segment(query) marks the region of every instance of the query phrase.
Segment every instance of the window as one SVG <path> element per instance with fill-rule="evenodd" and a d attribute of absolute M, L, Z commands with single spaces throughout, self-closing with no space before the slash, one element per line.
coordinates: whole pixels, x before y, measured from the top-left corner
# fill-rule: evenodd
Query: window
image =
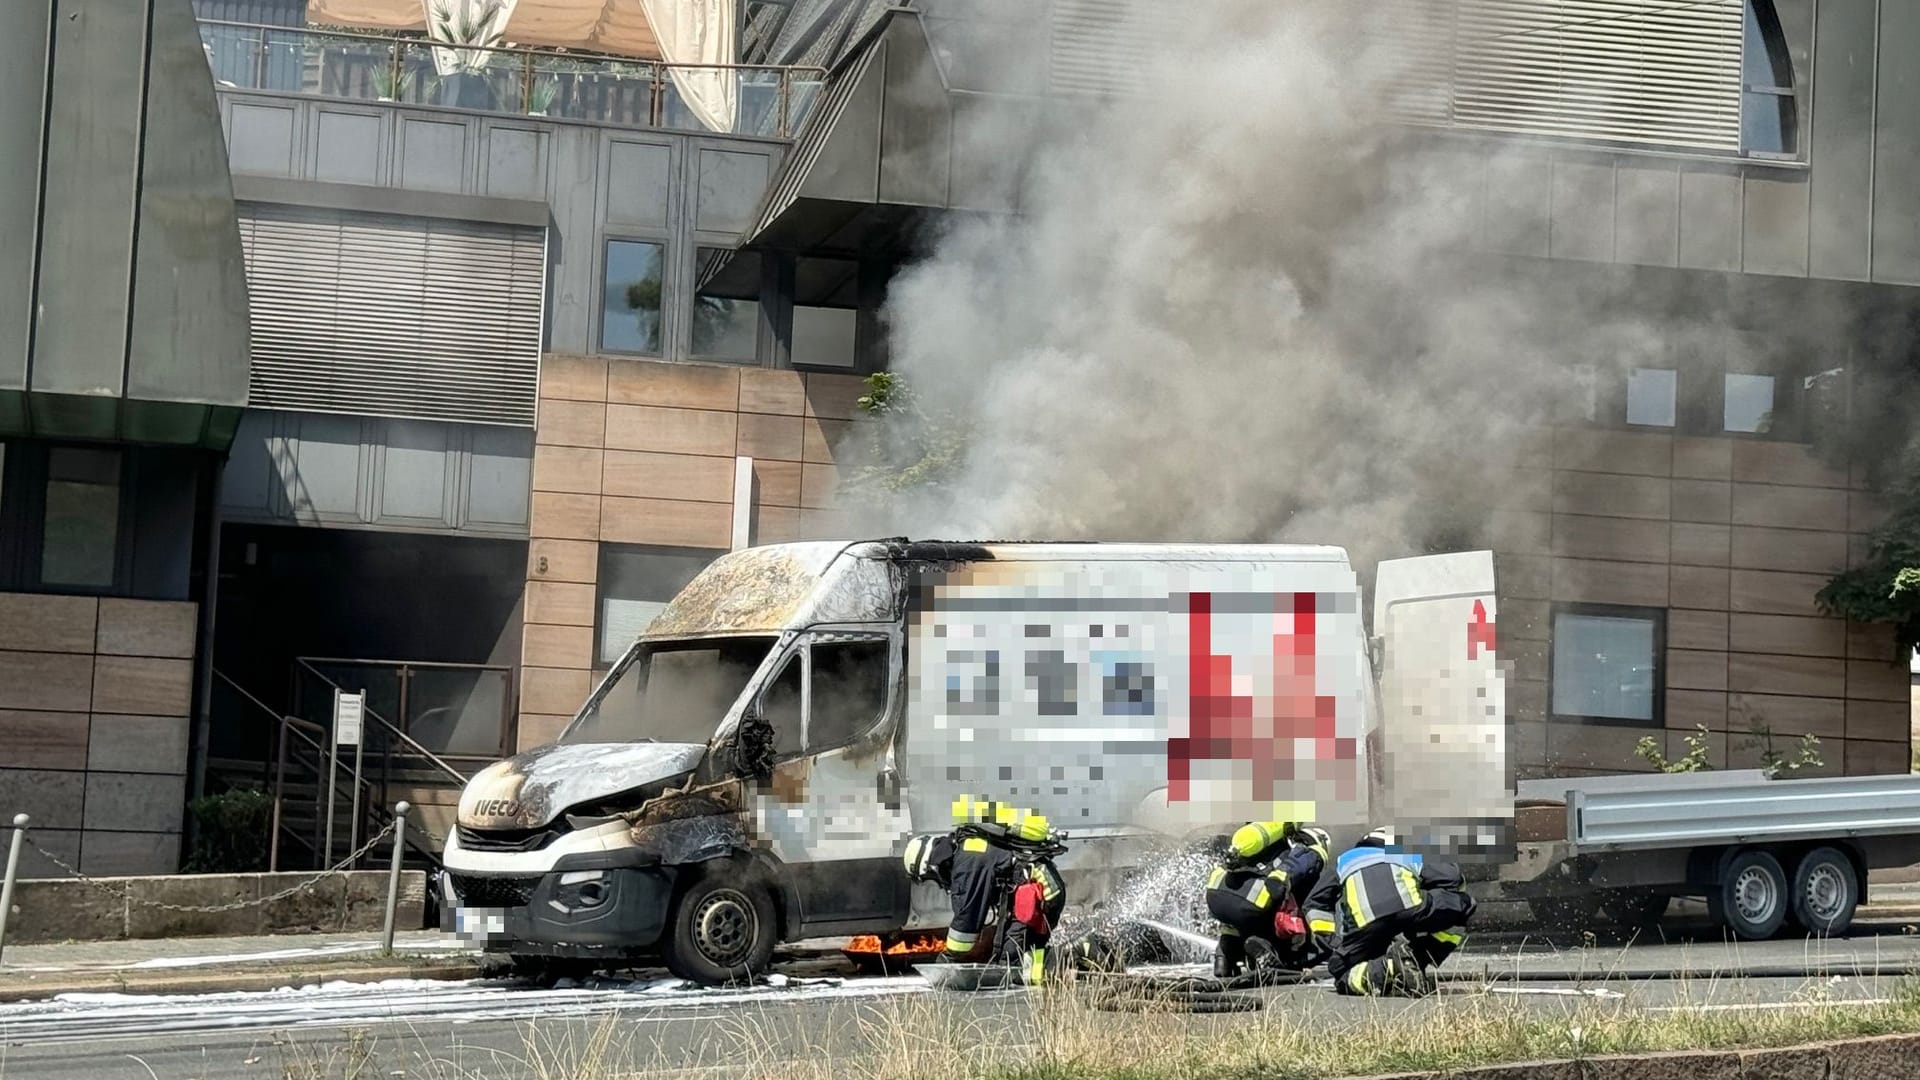
<path fill-rule="evenodd" d="M 796 306 L 793 310 L 793 327 L 790 363 L 797 367 L 853 368 L 855 361 L 856 327 L 856 311 L 848 309 Z"/>
<path fill-rule="evenodd" d="M 850 369 L 855 366 L 859 263 L 851 260 L 812 258 L 800 258 L 795 261 L 790 363 L 797 367 Z"/>
<path fill-rule="evenodd" d="M 601 347 L 608 351 L 656 355 L 660 354 L 663 260 L 664 246 L 656 243 L 609 239 L 606 246 L 601 337 Z"/>
<path fill-rule="evenodd" d="M 56 447 L 49 451 L 40 577 L 42 585 L 105 588 L 114 585 L 120 506 L 121 457 L 118 451 Z"/>
<path fill-rule="evenodd" d="M 1552 710 L 1555 719 L 1660 725 L 1663 721 L 1660 660 L 1664 652 L 1664 612 L 1655 609 L 1580 607 L 1562 607 L 1555 611 L 1552 642 Z"/>
<path fill-rule="evenodd" d="M 1745 15 L 1742 67 L 1741 152 L 1756 157 L 1797 158 L 1797 119 L 1791 61 L 1772 0 L 1748 0 Z"/>
<path fill-rule="evenodd" d="M 638 547 L 602 544 L 599 552 L 597 663 L 612 664 L 652 622 L 672 598 L 721 553 L 716 551 Z"/>
<path fill-rule="evenodd" d="M 1773 428 L 1775 402 L 1775 377 L 1768 375 L 1728 373 L 1724 377 L 1723 428 L 1725 432 L 1764 434 Z"/>
<path fill-rule="evenodd" d="M 777 757 L 783 759 L 795 756 L 800 752 L 802 727 L 802 687 L 803 655 L 797 652 L 789 657 L 780 673 L 763 693 L 761 703 L 762 716 L 775 732 L 775 752 Z"/>
<path fill-rule="evenodd" d="M 1678 381 L 1676 370 L 1636 368 L 1629 373 L 1627 391 L 1627 424 L 1673 428 L 1676 422 Z"/>
<path fill-rule="evenodd" d="M 758 357 L 760 311 L 759 296 L 761 269 L 759 256 L 747 252 L 729 261 L 718 278 L 706 282 L 694 298 L 692 315 L 692 355 L 701 359 L 751 363 Z M 726 256 L 723 250 L 702 248 L 699 253 L 701 267 Z"/>
<path fill-rule="evenodd" d="M 807 748 L 811 753 L 845 746 L 875 725 L 885 709 L 887 697 L 889 645 L 883 640 L 819 643 L 812 646 L 811 659 L 813 667 L 807 727 Z"/>

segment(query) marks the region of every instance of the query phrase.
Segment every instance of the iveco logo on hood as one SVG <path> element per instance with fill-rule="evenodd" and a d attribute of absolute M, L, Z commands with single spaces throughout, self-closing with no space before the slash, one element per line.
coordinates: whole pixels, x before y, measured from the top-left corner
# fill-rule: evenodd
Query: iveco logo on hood
<path fill-rule="evenodd" d="M 530 751 L 487 767 L 469 781 L 459 803 L 458 823 L 484 830 L 542 828 L 570 809 L 683 774 L 695 767 L 707 750 L 703 744 L 636 743 L 632 744 L 556 744 Z"/>
<path fill-rule="evenodd" d="M 473 816 L 483 818 L 517 818 L 522 812 L 522 805 L 518 801 L 502 799 L 483 799 L 473 805 Z"/>

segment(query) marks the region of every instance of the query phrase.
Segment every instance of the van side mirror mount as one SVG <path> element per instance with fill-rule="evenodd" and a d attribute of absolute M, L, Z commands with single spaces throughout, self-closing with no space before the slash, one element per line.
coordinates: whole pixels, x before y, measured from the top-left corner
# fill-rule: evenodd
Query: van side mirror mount
<path fill-rule="evenodd" d="M 774 730 L 756 703 L 743 713 L 734 737 L 731 757 L 735 773 L 743 778 L 764 779 L 772 775 L 776 755 Z"/>
<path fill-rule="evenodd" d="M 881 770 L 877 779 L 877 793 L 883 807 L 889 810 L 896 810 L 900 809 L 902 785 L 899 771 L 890 765 Z"/>

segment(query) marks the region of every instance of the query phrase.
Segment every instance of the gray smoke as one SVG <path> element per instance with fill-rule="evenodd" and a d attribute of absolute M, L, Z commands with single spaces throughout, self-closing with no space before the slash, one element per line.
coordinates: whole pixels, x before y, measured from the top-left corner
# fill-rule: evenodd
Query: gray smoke
<path fill-rule="evenodd" d="M 892 364 L 929 412 L 948 415 L 969 431 L 963 467 L 940 484 L 893 495 L 863 508 L 867 532 L 972 538 L 1314 542 L 1346 545 L 1362 564 L 1383 556 L 1488 543 L 1486 512 L 1507 468 L 1531 451 L 1527 423 L 1541 421 L 1576 363 L 1618 364 L 1666 348 L 1661 336 L 1633 321 L 1615 321 L 1589 287 L 1561 284 L 1551 270 L 1472 257 L 1482 224 L 1470 210 L 1482 158 L 1433 148 L 1375 119 L 1399 76 L 1397 51 L 1378 47 L 1349 2 L 1310 0 L 1212 0 L 1186 6 L 1189 37 L 1166 41 L 1156 64 L 1137 73 L 1144 95 L 1112 99 L 1056 122 L 986 132 L 963 151 L 1020 163 L 1020 214 L 950 221 L 929 243 L 929 253 L 894 278 L 886 311 Z"/>

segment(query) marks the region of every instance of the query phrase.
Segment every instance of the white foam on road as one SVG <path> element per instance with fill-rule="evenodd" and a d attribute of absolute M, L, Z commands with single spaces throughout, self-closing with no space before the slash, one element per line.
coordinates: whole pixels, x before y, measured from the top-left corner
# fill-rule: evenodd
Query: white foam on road
<path fill-rule="evenodd" d="M 0 1041 L 13 1043 L 77 1041 L 150 1036 L 156 1034 L 268 1028 L 283 1029 L 432 1021 L 458 1023 L 505 1019 L 525 1020 L 618 1015 L 629 1022 L 661 1022 L 690 1019 L 721 1007 L 780 1002 L 872 999 L 928 992 L 928 984 L 916 976 L 853 980 L 793 978 L 775 975 L 764 985 L 742 988 L 706 988 L 667 979 L 531 989 L 478 980 L 460 982 L 402 979 L 365 983 L 336 981 L 264 992 L 229 992 L 193 995 L 143 995 L 116 993 L 63 994 L 50 1001 L 0 1006 Z"/>

